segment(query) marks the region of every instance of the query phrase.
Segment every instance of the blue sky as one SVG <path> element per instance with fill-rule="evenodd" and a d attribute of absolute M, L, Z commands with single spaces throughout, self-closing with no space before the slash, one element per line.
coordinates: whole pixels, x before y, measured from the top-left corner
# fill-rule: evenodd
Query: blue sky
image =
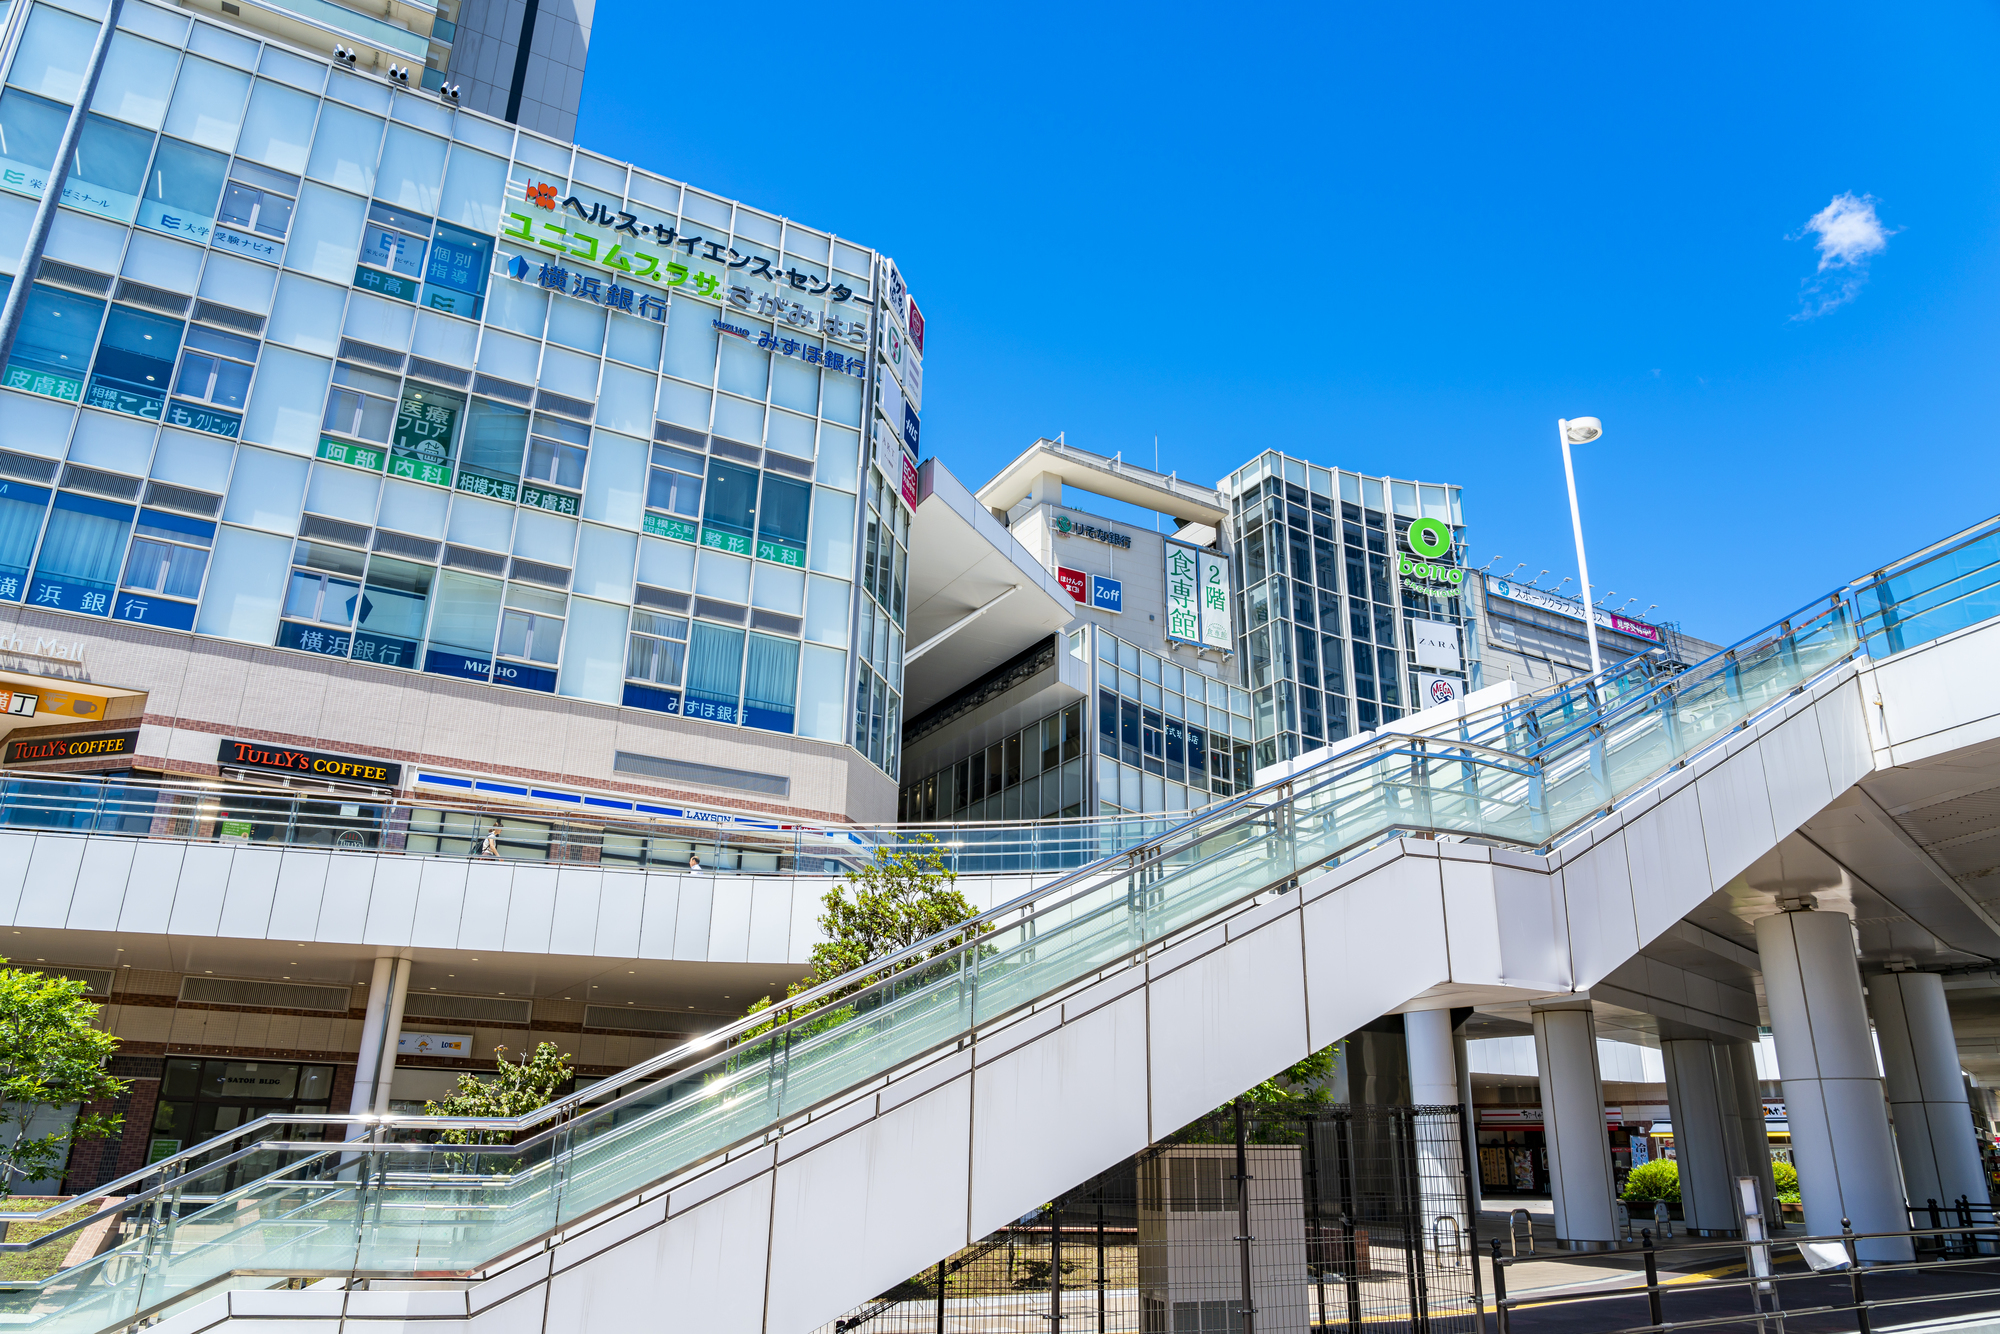
<path fill-rule="evenodd" d="M 1273 445 L 1326 464 L 1462 484 L 1475 563 L 1574 574 L 1554 419 L 1593 413 L 1608 433 L 1578 457 L 1594 581 L 1704 637 L 1730 639 L 1877 565 L 1996 511 L 1995 386 L 2000 380 L 1998 16 L 1991 5 L 1266 7 L 876 6 L 668 26 L 714 56 L 666 63 L 659 42 L 627 40 L 660 22 L 630 0 L 600 0 L 578 137 L 590 146 L 878 247 L 898 260 L 926 317 L 924 448 L 974 486 L 1041 434 L 1147 461 L 1208 481 Z M 1861 202 L 1830 267 L 1807 224 L 1844 193 Z"/>

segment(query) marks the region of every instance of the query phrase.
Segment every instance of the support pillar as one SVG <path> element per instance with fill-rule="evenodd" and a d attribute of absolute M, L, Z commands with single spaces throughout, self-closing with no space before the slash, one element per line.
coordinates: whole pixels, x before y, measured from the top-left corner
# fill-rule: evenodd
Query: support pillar
<path fill-rule="evenodd" d="M 1532 1012 L 1545 1132 L 1548 1148 L 1555 1232 L 1559 1244 L 1578 1251 L 1611 1250 L 1618 1242 L 1614 1212 L 1615 1180 L 1606 1122 L 1592 1013 L 1587 1004 L 1579 1008 L 1539 1009 Z"/>
<path fill-rule="evenodd" d="M 410 959 L 387 955 L 376 958 L 368 991 L 367 1006 L 350 1109 L 351 1114 L 385 1114 L 388 1110 L 389 1096 L 411 972 Z"/>
<path fill-rule="evenodd" d="M 1976 1205 L 1986 1205 L 1988 1194 L 1972 1112 L 1966 1093 L 1941 977 L 1935 974 L 1910 971 L 1873 976 L 1868 979 L 1868 1002 L 1874 1016 L 1899 1157 L 1910 1203 L 1922 1207 L 1930 1198 L 1947 1205 L 1964 1196 Z"/>
<path fill-rule="evenodd" d="M 1766 1232 L 1782 1231 L 1781 1212 L 1778 1208 L 1769 1137 L 1766 1126 L 1761 1083 L 1757 1065 L 1757 1046 L 1749 1043 L 1728 1043 L 1724 1048 L 1732 1074 L 1741 1130 L 1740 1147 L 1744 1156 L 1744 1169 L 1737 1173 L 1757 1176 L 1766 1212 Z"/>
<path fill-rule="evenodd" d="M 1688 1231 L 1703 1236 L 1735 1235 L 1737 1222 L 1730 1168 L 1729 1123 L 1739 1120 L 1740 1108 L 1725 1106 L 1724 1089 L 1734 1094 L 1733 1080 L 1718 1077 L 1717 1060 L 1728 1057 L 1706 1038 L 1665 1040 L 1661 1043 L 1684 1222 Z"/>
<path fill-rule="evenodd" d="M 1910 1226 L 1856 961 L 1851 919 L 1844 913 L 1805 906 L 1764 917 L 1756 923 L 1756 937 L 1780 1068 L 1808 1235 L 1839 1235 L 1845 1217 L 1857 1233 L 1902 1231 Z M 1870 1263 L 1911 1261 L 1914 1253 L 1907 1238 L 1858 1242 L 1859 1258 Z"/>
<path fill-rule="evenodd" d="M 1403 1014 L 1404 1030 L 1412 1105 L 1451 1107 L 1462 1100 L 1451 1010 L 1430 1010 Z M 1417 1145 L 1420 1179 L 1430 1187 L 1422 1192 L 1424 1245 L 1431 1245 L 1437 1219 L 1449 1212 L 1461 1240 L 1470 1236 L 1472 1219 L 1434 1206 L 1441 1201 L 1456 1198 L 1465 1170 L 1463 1141 L 1456 1133 L 1423 1135 Z"/>
<path fill-rule="evenodd" d="M 1465 1109 L 1466 1139 L 1474 1158 L 1468 1165 L 1467 1184 L 1470 1208 L 1475 1217 L 1483 1210 L 1483 1186 L 1477 1153 L 1478 1131 L 1473 1096 L 1467 1039 L 1461 1026 L 1453 1031 L 1453 1051 L 1459 1083 L 1459 1102 Z"/>

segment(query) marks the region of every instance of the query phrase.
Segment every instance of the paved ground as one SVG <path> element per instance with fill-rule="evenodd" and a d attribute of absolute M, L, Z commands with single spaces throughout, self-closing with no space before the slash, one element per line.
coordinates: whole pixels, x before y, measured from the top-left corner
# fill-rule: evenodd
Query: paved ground
<path fill-rule="evenodd" d="M 1526 1299 L 1510 1315 L 1511 1334 L 1599 1334 L 1649 1322 L 1646 1296 L 1597 1296 L 1643 1281 L 1644 1259 L 1641 1247 L 1585 1255 L 1556 1250 L 1548 1200 L 1496 1200 L 1480 1219 L 1482 1289 L 1490 1305 L 1494 1292 L 1489 1238 L 1508 1236 L 1508 1210 L 1527 1207 L 1537 1242 L 1532 1256 L 1506 1264 L 1507 1295 Z M 1723 1321 L 1703 1328 L 1729 1334 L 1756 1332 L 1742 1251 L 1699 1238 L 1677 1236 L 1656 1245 L 1663 1318 L 1670 1322 Z M 1990 1314 L 1994 1333 L 2000 1334 L 2000 1259 L 1975 1264 L 1864 1273 L 1863 1290 L 1868 1299 L 1899 1303 L 1870 1313 L 1874 1331 L 1939 1325 Z M 1812 1308 L 1847 1305 L 1851 1289 L 1846 1274 L 1812 1275 L 1794 1247 L 1780 1239 L 1774 1245 L 1775 1268 L 1780 1278 L 1777 1301 L 1787 1310 L 1782 1320 L 1770 1313 L 1763 1322 L 1764 1334 L 1842 1334 L 1860 1327 L 1849 1309 L 1812 1312 Z M 1987 1334 L 1975 1320 L 1958 1334 Z"/>

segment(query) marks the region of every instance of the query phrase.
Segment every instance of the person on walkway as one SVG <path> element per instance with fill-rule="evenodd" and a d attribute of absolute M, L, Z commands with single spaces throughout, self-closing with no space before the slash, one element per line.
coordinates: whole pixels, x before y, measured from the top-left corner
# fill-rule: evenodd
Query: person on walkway
<path fill-rule="evenodd" d="M 499 857 L 498 844 L 498 829 L 497 824 L 490 827 L 481 845 L 480 856 L 485 859 L 494 859 Z"/>
<path fill-rule="evenodd" d="M 700 873 L 701 867 L 697 853 L 691 850 L 688 862 L 688 869 L 690 873 Z"/>

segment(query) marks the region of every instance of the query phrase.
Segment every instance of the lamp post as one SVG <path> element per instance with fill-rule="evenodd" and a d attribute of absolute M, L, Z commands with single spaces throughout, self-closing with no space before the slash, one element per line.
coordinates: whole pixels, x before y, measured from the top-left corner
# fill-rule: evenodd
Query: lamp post
<path fill-rule="evenodd" d="M 1571 445 L 1589 443 L 1601 437 L 1604 428 L 1595 416 L 1557 421 L 1562 450 L 1583 601 L 1583 611 L 1589 648 L 1592 676 L 1601 671 L 1601 660 L 1595 623 L 1591 584 L 1588 573 L 1571 454 Z"/>

